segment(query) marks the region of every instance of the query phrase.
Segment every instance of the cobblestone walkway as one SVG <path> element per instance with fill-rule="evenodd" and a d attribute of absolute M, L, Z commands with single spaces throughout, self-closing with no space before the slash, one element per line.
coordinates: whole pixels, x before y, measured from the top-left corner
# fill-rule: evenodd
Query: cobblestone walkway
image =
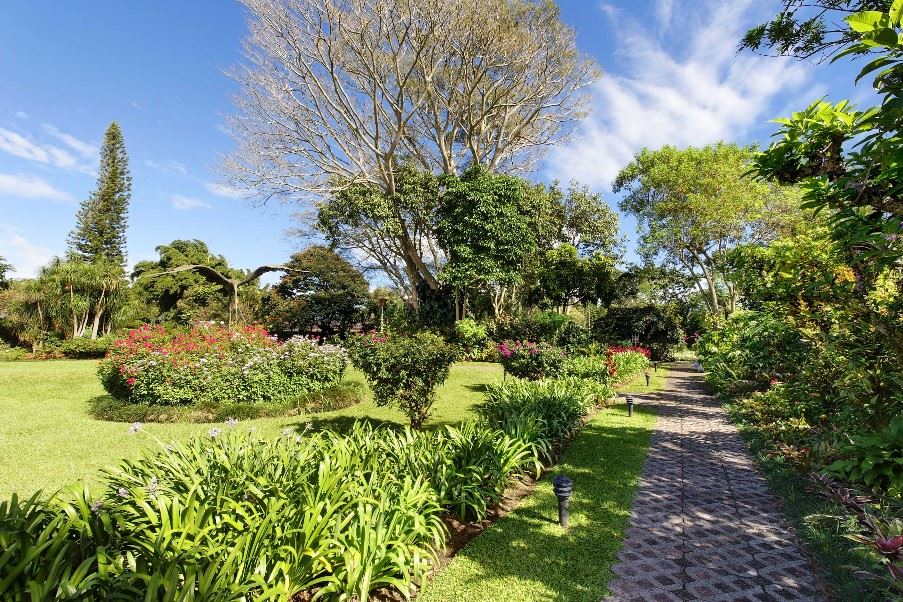
<path fill-rule="evenodd" d="M 673 366 L 665 390 L 656 395 L 637 396 L 637 402 L 657 405 L 659 416 L 644 470 L 633 504 L 631 523 L 617 564 L 613 567 L 616 577 L 610 586 L 612 601 L 796 601 L 827 600 L 818 586 L 808 561 L 778 509 L 777 502 L 759 473 L 742 439 L 718 403 L 702 391 L 702 377 L 684 363 Z"/>

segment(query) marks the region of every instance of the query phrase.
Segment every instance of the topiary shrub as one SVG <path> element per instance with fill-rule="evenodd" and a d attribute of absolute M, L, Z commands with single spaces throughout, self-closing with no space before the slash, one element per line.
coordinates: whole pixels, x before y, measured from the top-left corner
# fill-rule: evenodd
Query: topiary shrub
<path fill-rule="evenodd" d="M 224 403 L 278 403 L 299 398 L 311 392 L 336 384 L 342 379 L 347 363 L 346 354 L 340 347 L 316 344 L 313 340 L 297 337 L 283 344 L 269 336 L 264 329 L 254 326 L 232 331 L 216 326 L 199 327 L 187 332 L 170 331 L 161 326 L 146 325 L 129 333 L 128 337 L 115 342 L 106 359 L 99 364 L 98 373 L 105 388 L 115 398 L 137 404 L 158 405 L 190 405 L 217 406 Z"/>
<path fill-rule="evenodd" d="M 429 333 L 421 333 L 410 336 L 391 336 L 375 333 L 352 338 L 348 343 L 353 364 L 363 371 L 373 392 L 376 404 L 380 406 L 396 405 L 408 416 L 412 428 L 420 429 L 427 418 L 436 395 L 436 388 L 447 379 L 451 364 L 458 358 L 458 349 L 444 341 L 440 336 Z"/>
<path fill-rule="evenodd" d="M 500 343 L 497 348 L 500 356 L 500 360 L 507 373 L 519 378 L 535 380 L 557 376 L 561 368 L 566 356 L 563 350 L 543 342 L 536 343 L 529 341 L 512 341 L 508 340 Z"/>

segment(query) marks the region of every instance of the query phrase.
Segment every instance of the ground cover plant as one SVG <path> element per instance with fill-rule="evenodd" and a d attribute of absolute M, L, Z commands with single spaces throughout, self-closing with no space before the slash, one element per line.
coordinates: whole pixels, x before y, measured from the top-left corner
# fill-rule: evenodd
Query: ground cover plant
<path fill-rule="evenodd" d="M 114 398 L 128 403 L 149 406 L 192 406 L 215 407 L 221 404 L 270 404 L 294 400 L 339 383 L 347 365 L 345 352 L 335 345 L 319 345 L 313 340 L 297 337 L 283 343 L 270 336 L 260 327 L 250 326 L 232 330 L 213 325 L 197 327 L 185 332 L 167 329 L 160 325 L 146 325 L 129 332 L 128 336 L 115 342 L 107 356 L 99 365 L 98 373 L 105 388 Z"/>
<path fill-rule="evenodd" d="M 127 436 L 125 423 L 94 419 L 89 412 L 94 400 L 109 399 L 96 376 L 97 362 L 88 360 L 52 360 L 54 361 L 5 363 L 0 370 L 0 430 L 4 453 L 0 455 L 0 498 L 7 498 L 14 492 L 27 496 L 42 488 L 50 492 L 75 481 L 80 481 L 93 488 L 97 486 L 99 470 L 124 458 L 131 459 L 139 456 L 150 440 Z M 406 423 L 406 417 L 397 408 L 377 406 L 372 399 L 363 374 L 349 367 L 343 383 L 362 388 L 364 398 L 362 402 L 339 410 L 290 416 L 284 415 L 242 421 L 244 426 L 257 428 L 262 435 L 279 435 L 283 429 L 303 430 L 308 421 L 318 428 L 345 430 L 357 419 L 399 425 Z M 502 380 L 502 369 L 498 364 L 480 363 L 459 363 L 451 366 L 449 379 L 437 391 L 437 399 L 425 427 L 432 428 L 476 418 L 473 407 L 482 400 L 485 385 Z M 180 441 L 199 434 L 205 434 L 212 425 L 182 423 L 144 424 L 144 431 L 163 441 Z"/>
<path fill-rule="evenodd" d="M 106 474 L 97 495 L 85 488 L 46 499 L 11 500 L 0 506 L 0 537 L 7 551 L 0 560 L 0 595 L 26 590 L 37 596 L 114 599 L 144 594 L 155 599 L 182 599 L 202 592 L 205 600 L 247 596 L 256 599 L 282 599 L 303 592 L 330 599 L 366 598 L 372 590 L 390 586 L 406 597 L 418 587 L 445 535 L 441 515 L 448 510 L 462 519 L 483 517 L 488 507 L 497 502 L 512 479 L 538 473 L 560 434 L 573 432 L 590 408 L 576 380 L 573 390 L 533 403 L 537 389 L 519 392 L 522 404 L 493 404 L 492 418 L 425 432 L 355 423 L 348 434 L 288 430 L 274 441 L 246 431 L 236 420 L 182 444 L 160 444 L 160 449 Z M 142 433 L 142 425 L 134 424 L 129 431 Z"/>

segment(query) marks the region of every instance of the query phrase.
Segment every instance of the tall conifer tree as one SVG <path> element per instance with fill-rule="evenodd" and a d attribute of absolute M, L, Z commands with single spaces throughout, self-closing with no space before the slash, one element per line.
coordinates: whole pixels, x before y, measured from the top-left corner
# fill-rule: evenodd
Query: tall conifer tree
<path fill-rule="evenodd" d="M 106 261 L 124 266 L 126 261 L 125 240 L 128 207 L 131 193 L 131 179 L 128 164 L 128 159 L 121 130 L 116 122 L 112 122 L 106 131 L 100 157 L 100 164 L 96 190 L 82 203 L 76 217 L 78 222 L 69 237 L 69 255 L 94 263 Z"/>

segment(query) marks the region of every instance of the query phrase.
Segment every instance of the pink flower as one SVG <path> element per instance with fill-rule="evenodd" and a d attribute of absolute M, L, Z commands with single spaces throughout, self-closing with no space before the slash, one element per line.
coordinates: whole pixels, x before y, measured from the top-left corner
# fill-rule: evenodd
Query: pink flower
<path fill-rule="evenodd" d="M 883 554 L 890 555 L 900 552 L 903 547 L 903 535 L 897 535 L 899 536 L 886 538 L 878 537 L 875 543 L 876 548 Z"/>
<path fill-rule="evenodd" d="M 135 377 L 131 377 L 126 381 L 127 385 L 132 386 L 135 384 L 136 380 L 136 378 Z"/>

